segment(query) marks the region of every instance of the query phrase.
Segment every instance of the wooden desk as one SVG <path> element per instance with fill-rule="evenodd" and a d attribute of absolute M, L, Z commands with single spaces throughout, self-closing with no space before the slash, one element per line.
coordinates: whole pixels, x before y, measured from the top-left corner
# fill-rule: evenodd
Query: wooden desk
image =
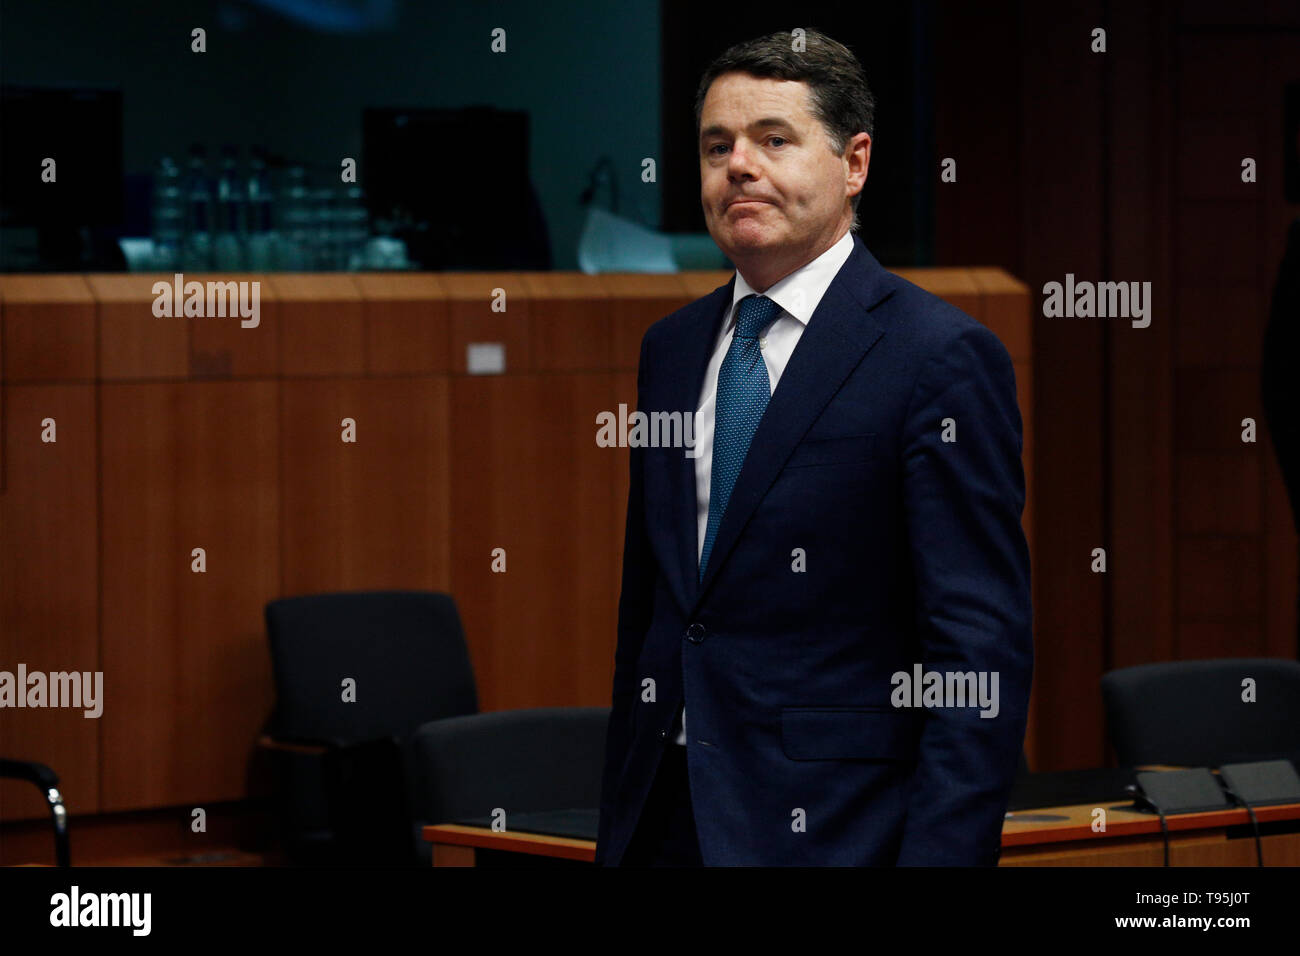
<path fill-rule="evenodd" d="M 1157 816 L 1125 809 L 1122 803 L 1104 802 L 1014 812 L 1003 824 L 1001 866 L 1163 866 L 1164 841 Z M 1256 848 L 1247 810 L 1234 809 L 1167 817 L 1171 866 L 1256 866 Z M 593 862 L 596 842 L 518 832 L 495 832 L 488 828 L 458 825 L 425 826 L 422 837 L 433 845 L 433 866 L 474 866 L 476 850 L 482 848 L 589 862 Z M 1260 836 L 1266 866 L 1300 866 L 1300 803 L 1256 809 L 1259 824 L 1289 824 L 1284 832 Z M 1106 811 L 1104 832 L 1093 832 L 1094 811 L 1099 807 Z"/>
<path fill-rule="evenodd" d="M 596 843 L 592 841 L 509 831 L 499 832 L 483 827 L 445 824 L 424 827 L 422 833 L 424 840 L 433 844 L 433 866 L 474 866 L 477 848 L 496 850 L 587 862 L 594 862 Z"/>
<path fill-rule="evenodd" d="M 1001 866 L 1163 866 L 1164 842 L 1158 816 L 1126 809 L 1123 802 L 1105 801 L 1098 803 L 1020 811 L 1005 820 L 1002 837 Z M 1170 849 L 1170 866 L 1256 866 L 1256 848 L 1248 812 L 1243 807 L 1225 810 L 1166 817 Z M 1269 866 L 1300 866 L 1300 803 L 1258 808 L 1254 811 L 1261 828 L 1270 823 L 1289 823 L 1284 832 L 1260 836 L 1264 861 Z M 1091 825 L 1098 806 L 1106 811 L 1105 832 L 1094 832 Z"/>

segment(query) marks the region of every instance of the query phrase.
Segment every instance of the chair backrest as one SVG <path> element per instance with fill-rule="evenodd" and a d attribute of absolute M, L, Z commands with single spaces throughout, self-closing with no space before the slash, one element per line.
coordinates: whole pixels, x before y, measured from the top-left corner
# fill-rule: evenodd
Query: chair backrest
<path fill-rule="evenodd" d="M 265 610 L 277 698 L 271 733 L 282 738 L 336 740 L 351 743 L 386 737 L 406 737 L 423 723 L 445 717 L 475 713 L 478 708 L 476 689 L 462 625 L 453 599 L 445 593 L 412 591 L 338 592 L 289 598 L 269 602 Z M 355 680 L 355 702 L 344 699 L 344 680 Z"/>
<path fill-rule="evenodd" d="M 1146 764 L 1216 767 L 1226 763 L 1275 757 L 1300 751 L 1300 662 L 1265 657 L 1154 663 L 1121 669 L 1105 674 L 1101 682 L 1109 736 L 1122 767 Z M 1254 703 L 1243 700 L 1247 687 L 1253 687 Z"/>
<path fill-rule="evenodd" d="M 561 707 L 500 711 L 434 721 L 420 728 L 412 737 L 411 746 L 418 776 L 416 815 L 431 824 L 489 815 L 497 806 L 513 813 L 568 809 L 599 808 L 608 707 Z"/>

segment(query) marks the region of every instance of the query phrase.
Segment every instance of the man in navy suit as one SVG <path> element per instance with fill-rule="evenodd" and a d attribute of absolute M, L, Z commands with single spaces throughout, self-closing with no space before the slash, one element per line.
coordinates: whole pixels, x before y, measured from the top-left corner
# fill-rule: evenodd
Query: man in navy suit
<path fill-rule="evenodd" d="M 860 65 L 848 49 L 813 30 L 803 36 L 777 34 L 733 47 L 706 70 L 697 99 L 702 204 L 710 233 L 738 269 L 730 283 L 654 324 L 641 341 L 637 410 L 694 418 L 694 447 L 632 447 L 618 635 L 596 860 L 603 865 L 993 865 L 1024 738 L 1032 665 L 1029 553 L 1020 523 L 1024 497 L 1021 427 L 1011 360 L 994 333 L 955 308 L 882 268 L 856 234 L 856 208 L 869 166 L 874 106 Z"/>

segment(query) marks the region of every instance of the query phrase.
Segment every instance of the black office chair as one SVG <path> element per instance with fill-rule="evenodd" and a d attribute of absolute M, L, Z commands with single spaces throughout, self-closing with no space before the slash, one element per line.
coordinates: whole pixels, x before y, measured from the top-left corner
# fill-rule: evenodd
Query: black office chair
<path fill-rule="evenodd" d="M 576 838 L 596 839 L 609 707 L 556 707 L 500 711 L 438 720 L 422 726 L 413 736 L 412 747 L 416 762 L 416 824 L 466 822 L 489 826 L 496 811 L 503 811 L 505 829 L 540 832 Z M 427 864 L 430 851 L 426 843 L 421 860 Z"/>
<path fill-rule="evenodd" d="M 440 718 L 477 713 L 477 694 L 461 621 L 453 598 L 437 592 L 384 591 L 321 594 L 270 601 L 265 612 L 277 695 L 275 711 L 260 744 L 274 755 L 281 824 L 291 862 L 415 864 L 419 859 L 419 843 L 412 838 L 410 735 L 421 725 Z"/>
<path fill-rule="evenodd" d="M 1121 669 L 1105 674 L 1101 682 L 1110 739 L 1122 767 L 1155 764 L 1196 767 L 1217 767 L 1226 763 L 1274 759 L 1295 759 L 1300 753 L 1300 662 L 1266 657 L 1153 663 Z M 1255 703 L 1242 701 L 1244 679 L 1255 681 Z"/>
<path fill-rule="evenodd" d="M 53 823 L 56 861 L 59 867 L 70 867 L 70 852 L 68 832 L 68 816 L 59 787 L 59 779 L 52 769 L 42 763 L 31 761 L 0 759 L 0 778 L 16 779 L 29 781 L 40 790 L 49 807 Z"/>

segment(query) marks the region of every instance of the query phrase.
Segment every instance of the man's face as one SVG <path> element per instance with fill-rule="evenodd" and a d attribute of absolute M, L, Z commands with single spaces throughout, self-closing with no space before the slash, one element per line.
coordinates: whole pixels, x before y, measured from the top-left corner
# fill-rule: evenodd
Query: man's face
<path fill-rule="evenodd" d="M 712 83 L 702 106 L 700 143 L 701 199 L 708 230 L 719 247 L 737 264 L 784 261 L 790 272 L 825 248 L 846 229 L 853 216 L 845 199 L 861 189 L 869 159 L 870 136 L 860 132 L 845 149 L 850 156 L 865 143 L 866 151 L 854 163 L 832 152 L 824 127 L 811 112 L 810 90 L 806 82 L 764 78 L 736 72 L 723 74 Z"/>

